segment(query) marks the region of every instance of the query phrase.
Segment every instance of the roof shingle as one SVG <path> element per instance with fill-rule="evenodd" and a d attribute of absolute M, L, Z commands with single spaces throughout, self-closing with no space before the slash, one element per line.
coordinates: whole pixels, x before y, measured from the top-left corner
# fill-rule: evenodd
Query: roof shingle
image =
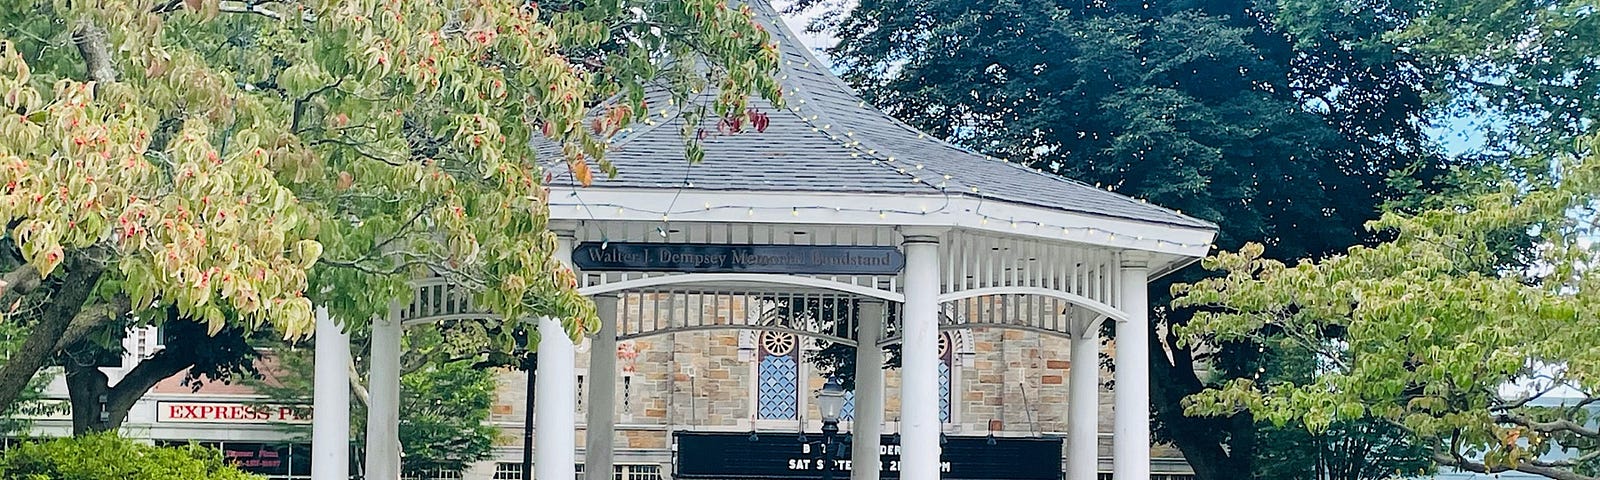
<path fill-rule="evenodd" d="M 709 136 L 703 140 L 704 160 L 696 165 L 686 161 L 682 119 L 674 115 L 651 126 L 638 126 L 614 139 L 608 158 L 618 169 L 618 177 L 597 179 L 593 186 L 648 189 L 899 194 L 953 194 L 1016 203 L 1077 213 L 1188 227 L 1215 228 L 1213 224 L 1079 182 L 982 155 L 928 135 L 867 104 L 806 49 L 795 34 L 783 24 L 777 12 L 764 0 L 748 1 L 779 44 L 781 55 L 779 77 L 787 105 L 782 110 L 763 100 L 752 99 L 749 106 L 768 115 L 770 122 L 765 131 Z M 650 105 L 668 105 L 667 92 L 657 89 L 646 93 Z M 700 127 L 715 133 L 714 118 Z M 542 153 L 554 153 L 546 142 Z"/>

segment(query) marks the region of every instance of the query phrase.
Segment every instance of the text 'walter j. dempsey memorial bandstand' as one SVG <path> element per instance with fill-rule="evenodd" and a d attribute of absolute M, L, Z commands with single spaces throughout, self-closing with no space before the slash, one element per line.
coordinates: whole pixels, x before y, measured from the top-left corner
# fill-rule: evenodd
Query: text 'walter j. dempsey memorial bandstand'
<path fill-rule="evenodd" d="M 660 477 L 720 479 L 900 478 L 1138 480 L 1188 471 L 1169 449 L 1150 443 L 1147 283 L 1204 256 L 1215 235 L 1215 225 L 1084 184 L 984 156 L 931 137 L 867 105 L 805 49 L 766 2 L 751 2 L 780 44 L 784 108 L 753 101 L 769 120 L 763 131 L 707 137 L 703 163 L 686 161 L 681 122 L 667 94 L 650 95 L 651 120 L 623 132 L 610 155 L 620 174 L 584 189 L 558 177 L 551 187 L 552 220 L 585 294 L 598 304 L 602 327 L 597 335 L 574 346 L 555 320 L 541 320 L 533 398 L 535 470 L 538 480 L 570 479 L 582 472 L 621 472 L 624 464 L 658 464 Z M 402 326 L 480 316 L 464 292 L 436 280 L 423 280 L 411 302 L 374 325 L 367 478 L 397 478 L 397 422 L 398 369 L 383 366 L 398 357 Z M 339 346 L 318 333 L 319 380 L 317 458 L 335 469 L 349 433 L 336 429 L 342 362 Z M 1101 353 L 1113 358 L 1115 389 L 1102 388 Z M 1098 338 L 1103 323 L 1115 324 L 1116 343 Z"/>

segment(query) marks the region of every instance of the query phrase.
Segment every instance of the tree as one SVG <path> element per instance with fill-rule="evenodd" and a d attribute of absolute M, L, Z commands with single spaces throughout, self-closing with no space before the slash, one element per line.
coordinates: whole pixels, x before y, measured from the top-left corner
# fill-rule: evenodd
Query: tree
<path fill-rule="evenodd" d="M 528 140 L 538 135 L 561 148 L 568 172 L 586 184 L 595 170 L 613 171 L 604 159 L 606 138 L 644 115 L 643 82 L 659 78 L 683 99 L 714 82 L 724 93 L 706 106 L 680 101 L 691 114 L 742 115 L 751 92 L 776 100 L 776 52 L 749 12 L 713 0 L 552 2 L 478 0 L 319 2 L 245 2 L 226 0 L 114 0 L 75 2 L 34 0 L 0 11 L 0 222 L 5 225 L 0 252 L 0 304 L 20 300 L 31 335 L 0 369 L 0 408 L 11 406 L 40 367 L 91 332 L 129 316 L 157 322 L 170 307 L 214 334 L 233 324 L 252 331 L 264 326 L 293 339 L 311 329 L 313 301 L 353 329 L 403 295 L 406 283 L 418 275 L 442 275 L 476 293 L 476 303 L 505 318 L 556 316 L 575 338 L 596 327 L 593 306 L 573 290 L 574 276 L 550 255 L 557 244 L 547 222 L 545 176 Z M 620 100 L 595 113 L 590 108 L 609 97 Z"/>
<path fill-rule="evenodd" d="M 24 418 L 20 418 L 21 410 L 39 399 L 43 389 L 50 379 L 50 375 L 38 375 L 27 385 L 14 404 L 9 408 L 0 412 L 0 436 L 11 435 L 25 430 L 31 424 Z M 0 362 L 8 361 L 11 353 L 21 342 L 26 335 L 26 331 L 16 324 L 7 322 L 0 322 Z"/>
<path fill-rule="evenodd" d="M 1373 2 L 1340 0 L 1295 0 L 1278 3 L 1281 22 L 1298 38 L 1331 35 L 1358 52 L 1404 50 L 1429 71 L 1428 81 L 1464 115 L 1479 118 L 1475 128 L 1482 131 L 1505 130 L 1506 137 L 1490 136 L 1501 148 L 1516 152 L 1561 152 L 1573 139 L 1600 129 L 1600 68 L 1600 45 L 1591 40 L 1600 32 L 1600 22 L 1587 2 L 1567 0 L 1515 1 L 1498 0 Z M 1350 25 L 1374 25 L 1380 28 L 1351 28 Z"/>
<path fill-rule="evenodd" d="M 1233 249 L 1251 240 L 1267 243 L 1281 258 L 1316 257 L 1379 239 L 1360 228 L 1387 203 L 1433 189 L 1448 165 L 1422 133 L 1428 101 L 1427 69 L 1401 50 L 1357 49 L 1334 34 L 1287 32 L 1258 1 L 1039 1 L 863 0 L 823 18 L 821 26 L 841 40 L 830 52 L 838 69 L 875 104 L 921 128 L 983 152 L 1172 207 L 1221 225 L 1220 246 Z M 1217 379 L 1248 378 L 1260 368 L 1259 345 L 1243 341 L 1196 352 L 1169 336 L 1151 335 L 1152 392 L 1158 440 L 1175 442 L 1200 478 L 1228 480 L 1252 469 L 1259 425 L 1248 412 L 1224 418 L 1193 418 L 1183 415 L 1180 401 L 1214 381 L 1195 372 L 1203 364 Z M 1186 270 L 1153 284 L 1152 305 L 1165 305 L 1168 282 L 1196 280 L 1203 272 Z M 1150 316 L 1164 331 L 1187 322 L 1192 310 L 1156 309 Z M 1345 28 L 1366 32 L 1387 28 L 1376 22 L 1350 22 Z M 801 8 L 822 2 L 801 0 Z"/>
<path fill-rule="evenodd" d="M 402 378 L 402 409 L 406 412 L 401 422 L 402 442 L 405 447 L 404 468 L 408 474 L 434 471 L 462 471 L 476 462 L 488 457 L 492 451 L 497 430 L 486 424 L 494 398 L 496 383 L 491 371 L 473 368 L 470 362 L 458 361 L 430 367 Z"/>
<path fill-rule="evenodd" d="M 112 322 L 89 337 L 69 345 L 63 352 L 62 361 L 71 405 L 74 435 L 118 430 L 138 400 L 156 384 L 175 375 L 184 374 L 183 382 L 197 391 L 208 382 L 228 383 L 257 375 L 255 361 L 260 357 L 245 328 L 235 324 L 225 326 L 218 332 L 209 332 L 205 325 L 179 318 L 176 309 L 168 307 L 169 319 L 163 322 L 163 348 L 148 358 L 142 359 L 113 385 L 99 366 L 117 362 L 125 353 L 120 340 L 128 325 L 124 322 Z"/>
<path fill-rule="evenodd" d="M 403 471 L 410 475 L 444 471 L 458 472 L 491 455 L 497 430 L 486 424 L 497 388 L 492 369 L 507 366 L 499 362 L 516 360 L 488 346 L 488 338 L 499 333 L 482 331 L 479 323 L 457 322 L 450 324 L 409 327 L 404 335 L 405 348 L 402 360 L 400 424 L 398 431 L 403 453 Z M 263 372 L 263 377 L 246 382 L 267 398 L 261 402 L 274 405 L 298 405 L 303 409 L 313 392 L 314 365 L 308 349 L 284 346 L 274 349 L 275 368 Z M 357 431 L 365 427 L 367 397 L 365 387 L 359 382 L 368 366 L 364 363 L 350 367 L 358 371 L 351 377 L 358 394 L 353 396 L 350 420 Z M 302 436 L 310 434 L 306 426 L 285 425 L 289 433 Z"/>
<path fill-rule="evenodd" d="M 1268 425 L 1259 430 L 1260 441 L 1255 456 L 1254 478 L 1268 479 L 1363 480 L 1381 480 L 1394 477 L 1396 472 L 1417 473 L 1431 470 L 1432 464 L 1425 452 L 1398 428 L 1381 419 L 1366 416 L 1332 423 L 1325 429 L 1313 432 L 1305 428 L 1303 424 L 1291 423 L 1280 427 Z M 1312 382 L 1320 366 L 1311 352 L 1274 342 L 1267 342 L 1272 348 L 1262 347 L 1263 366 L 1260 377 L 1276 383 L 1302 384 Z"/>
<path fill-rule="evenodd" d="M 1552 174 L 1542 182 L 1506 177 L 1493 192 L 1411 214 L 1389 213 L 1369 225 L 1395 238 L 1374 246 L 1355 246 L 1342 255 L 1288 265 L 1262 257 L 1263 247 L 1252 243 L 1237 253 L 1221 253 L 1205 260 L 1205 267 L 1226 275 L 1175 287 L 1179 304 L 1207 308 L 1183 332 L 1189 340 L 1220 339 L 1270 339 L 1286 346 L 1313 352 L 1322 367 L 1311 383 L 1295 384 L 1238 379 L 1190 398 L 1188 412 L 1211 415 L 1247 410 L 1281 425 L 1299 421 L 1315 433 L 1343 420 L 1374 416 L 1402 430 L 1439 465 L 1483 473 L 1515 471 L 1568 480 L 1600 478 L 1600 437 L 1592 422 L 1600 369 L 1594 348 L 1600 325 L 1600 247 L 1589 243 L 1600 228 L 1600 138 L 1591 135 L 1566 155 L 1552 159 Z M 1529 263 L 1507 262 L 1495 240 L 1507 230 L 1534 231 L 1540 241 Z"/>

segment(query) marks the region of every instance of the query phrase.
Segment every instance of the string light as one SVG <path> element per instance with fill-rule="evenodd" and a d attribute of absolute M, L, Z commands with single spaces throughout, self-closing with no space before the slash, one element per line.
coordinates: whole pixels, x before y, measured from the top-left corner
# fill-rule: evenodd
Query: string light
<path fill-rule="evenodd" d="M 879 219 L 887 219 L 890 214 L 924 216 L 940 212 L 949 212 L 950 206 L 946 197 L 946 204 L 935 207 L 920 205 L 914 210 L 871 208 L 856 208 L 826 205 L 811 205 L 762 207 L 745 205 L 727 205 L 703 204 L 701 208 L 666 212 L 616 204 L 574 205 L 581 211 L 584 207 L 603 208 L 615 208 L 621 214 L 629 211 L 660 216 L 663 223 L 668 222 L 673 215 L 693 215 L 699 213 L 711 213 L 733 209 L 743 210 L 748 217 L 755 217 L 758 210 L 787 210 L 791 216 L 799 216 L 803 210 L 861 213 L 876 213 Z M 1092 239 L 1103 234 L 1106 241 L 1117 240 L 1152 243 L 1158 246 L 1170 246 L 1178 248 L 1216 248 L 1212 243 L 1186 243 L 1137 235 L 1119 234 L 1096 227 L 1052 224 L 1038 221 L 993 216 L 977 210 L 969 210 L 962 214 L 977 216 L 980 225 L 989 225 L 990 220 L 1004 221 L 1014 229 L 1029 227 L 1043 229 L 1060 230 L 1063 236 L 1081 235 L 1084 239 Z M 553 207 L 559 207 L 563 204 L 554 204 Z M 659 229 L 661 233 L 667 230 Z"/>
<path fill-rule="evenodd" d="M 800 98 L 788 108 L 814 132 L 821 133 L 849 152 L 851 158 L 868 157 L 872 165 L 880 166 L 911 178 L 914 183 L 926 184 L 946 193 L 946 204 L 933 211 L 942 213 L 950 205 L 948 182 L 957 180 L 953 175 L 935 172 L 944 180 L 935 185 L 922 179 L 919 173 L 892 164 L 899 159 L 885 151 L 863 145 L 863 141 L 857 138 L 855 130 L 846 130 L 841 134 L 832 130 L 833 124 L 820 122 L 820 115 L 815 112 L 807 112 L 800 106 L 807 103 L 806 98 Z M 856 209 L 833 206 L 795 206 L 789 208 L 791 215 L 799 217 L 801 209 L 830 209 L 836 212 L 877 212 L 879 219 L 886 219 L 889 213 L 912 215 L 928 215 L 930 210 L 923 204 L 918 211 L 903 211 L 888 209 Z M 1085 238 L 1095 236 L 1101 230 L 1091 227 L 1050 225 L 1034 221 L 1018 221 L 1014 219 L 997 218 L 1008 221 L 1014 230 L 1026 224 L 1041 228 L 1060 228 L 1063 235 L 1070 236 L 1075 232 L 1082 232 Z M 709 212 L 733 208 L 743 208 L 748 217 L 755 217 L 756 208 L 768 209 L 783 208 L 726 205 L 718 207 L 706 201 L 700 211 Z M 620 217 L 628 210 L 661 214 L 663 223 L 667 222 L 671 213 L 685 214 L 689 212 L 667 212 L 651 211 L 620 205 L 608 205 L 616 207 Z M 1215 248 L 1209 243 L 1192 244 L 1155 239 L 1157 246 L 1169 244 L 1180 247 Z M 966 214 L 979 216 L 979 224 L 988 225 L 990 216 L 974 209 Z M 660 118 L 671 118 L 674 113 L 683 113 L 685 109 L 680 107 L 677 112 L 661 109 Z M 980 194 L 980 187 L 972 185 L 961 185 L 973 194 Z M 1004 160 L 972 151 L 975 156 L 989 160 Z M 796 86 L 787 90 L 788 95 L 796 95 L 803 92 Z M 1120 237 L 1112 232 L 1106 232 L 1108 241 L 1115 241 Z M 816 70 L 823 74 L 820 67 L 813 67 L 808 60 L 802 67 Z M 1145 237 L 1124 235 L 1119 238 L 1131 238 L 1137 241 L 1145 241 Z M 649 126 L 656 126 L 655 122 L 648 116 L 644 122 Z M 928 134 L 918 131 L 917 139 L 928 139 Z M 925 170 L 925 164 L 915 163 L 914 170 Z M 665 238 L 667 231 L 659 226 L 656 231 Z M 625 134 L 636 132 L 633 127 L 620 130 Z M 580 203 L 574 206 L 581 212 L 588 207 Z M 794 61 L 785 61 L 786 65 L 793 69 Z M 1105 185 L 1106 190 L 1114 191 L 1114 185 Z M 860 101 L 857 106 L 865 108 L 865 101 Z M 978 197 L 980 210 L 983 197 Z M 788 79 L 787 73 L 781 78 Z M 1148 200 L 1140 199 L 1141 204 Z M 578 196 L 575 190 L 572 196 Z"/>

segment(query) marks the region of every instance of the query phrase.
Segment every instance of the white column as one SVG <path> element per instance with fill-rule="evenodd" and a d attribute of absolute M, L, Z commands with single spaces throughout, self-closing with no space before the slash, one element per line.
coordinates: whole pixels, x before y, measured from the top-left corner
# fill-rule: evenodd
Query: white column
<path fill-rule="evenodd" d="M 370 480 L 399 480 L 401 472 L 401 448 L 398 429 L 400 396 L 400 372 L 402 333 L 402 323 L 396 307 L 392 307 L 389 315 L 385 317 L 374 317 L 372 325 L 368 381 L 369 401 L 366 437 L 365 479 Z"/>
<path fill-rule="evenodd" d="M 1115 372 L 1115 388 L 1113 480 L 1148 480 L 1150 476 L 1150 435 L 1149 362 L 1148 281 L 1148 268 L 1143 258 L 1130 258 L 1125 254 L 1119 273 L 1121 300 L 1121 309 L 1128 314 L 1128 320 L 1116 324 Z"/>
<path fill-rule="evenodd" d="M 613 472 L 615 411 L 617 380 L 617 307 L 618 299 L 613 293 L 593 297 L 601 327 L 592 341 L 590 352 L 587 420 L 586 425 L 586 446 L 584 460 L 586 472 Z"/>
<path fill-rule="evenodd" d="M 575 479 L 575 435 L 576 427 L 575 349 L 559 319 L 545 317 L 538 320 L 540 338 L 537 354 L 535 405 L 535 478 L 539 480 Z"/>
<path fill-rule="evenodd" d="M 330 318 L 326 308 L 318 306 L 315 311 L 314 390 L 313 417 L 312 480 L 349 480 L 349 466 L 350 430 L 349 424 L 350 398 L 350 381 L 348 366 L 350 359 L 350 337 Z"/>
<path fill-rule="evenodd" d="M 575 348 L 560 319 L 544 317 L 537 320 L 540 339 L 538 343 L 535 394 L 535 479 L 540 480 L 571 480 L 575 478 L 576 387 Z M 570 268 L 571 236 L 563 235 L 558 242 L 556 258 Z"/>
<path fill-rule="evenodd" d="M 940 476 L 941 447 L 939 440 L 942 428 L 939 409 L 938 339 L 938 296 L 940 292 L 938 238 L 933 236 L 907 235 L 905 241 L 906 268 L 904 274 L 905 301 L 902 317 L 902 352 L 901 425 L 901 478 L 905 480 L 938 480 Z"/>
<path fill-rule="evenodd" d="M 1070 390 L 1068 428 L 1068 456 L 1066 480 L 1097 480 L 1098 452 L 1098 401 L 1099 385 L 1098 330 L 1091 321 L 1086 321 L 1076 333 L 1071 341 L 1070 360 Z"/>
<path fill-rule="evenodd" d="M 882 349 L 878 346 L 886 317 L 885 304 L 881 301 L 862 301 L 858 313 L 858 332 L 857 336 L 854 417 L 852 423 L 852 480 L 879 480 L 881 434 L 884 411 L 883 369 L 884 357 Z"/>

